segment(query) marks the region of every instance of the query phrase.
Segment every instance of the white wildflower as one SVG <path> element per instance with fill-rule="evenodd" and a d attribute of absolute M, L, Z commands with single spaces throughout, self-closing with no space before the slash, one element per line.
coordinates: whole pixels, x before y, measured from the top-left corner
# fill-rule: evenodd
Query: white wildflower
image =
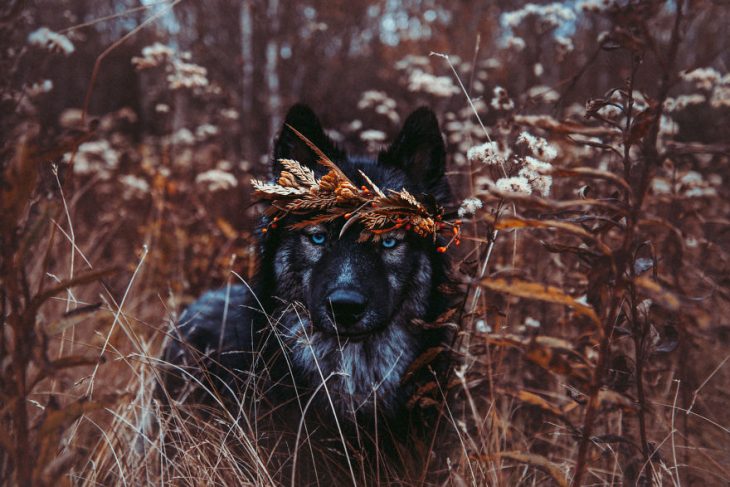
<path fill-rule="evenodd" d="M 538 328 L 542 325 L 540 321 L 529 316 L 525 318 L 524 325 L 529 328 Z"/>
<path fill-rule="evenodd" d="M 612 104 L 606 104 L 600 108 L 597 112 L 598 114 L 607 119 L 614 119 L 622 115 L 623 112 L 621 108 Z"/>
<path fill-rule="evenodd" d="M 662 115 L 660 121 L 658 135 L 661 137 L 668 137 L 676 135 L 679 131 L 679 127 L 677 123 L 670 117 L 666 115 Z"/>
<path fill-rule="evenodd" d="M 572 39 L 565 36 L 557 35 L 553 38 L 556 44 L 556 47 L 558 54 L 561 59 L 567 54 L 574 50 L 574 45 Z"/>
<path fill-rule="evenodd" d="M 238 111 L 237 110 L 228 108 L 229 109 L 223 109 L 220 111 L 220 115 L 224 118 L 230 120 L 234 120 L 232 121 L 238 120 L 240 116 Z"/>
<path fill-rule="evenodd" d="M 523 131 L 517 139 L 517 144 L 525 144 L 535 156 L 549 160 L 554 160 L 557 156 L 557 150 L 552 146 L 543 138 L 538 136 L 534 136 L 528 132 Z"/>
<path fill-rule="evenodd" d="M 480 65 L 486 69 L 491 70 L 496 70 L 502 68 L 502 61 L 494 57 L 490 57 L 480 62 Z M 483 72 L 485 77 L 478 76 L 482 79 L 487 80 L 487 73 Z"/>
<path fill-rule="evenodd" d="M 210 84 L 207 78 L 207 70 L 203 67 L 192 63 L 188 63 L 180 60 L 173 60 L 172 66 L 173 70 L 167 77 L 169 88 L 173 90 L 183 88 L 199 88 L 206 87 Z"/>
<path fill-rule="evenodd" d="M 481 200 L 477 198 L 466 198 L 459 207 L 458 211 L 458 215 L 461 219 L 469 215 L 475 215 L 476 211 L 482 208 L 483 204 Z"/>
<path fill-rule="evenodd" d="M 485 101 L 481 99 L 472 100 L 472 104 L 465 106 L 459 110 L 458 114 L 460 119 L 467 120 L 472 120 L 475 109 L 477 113 L 482 113 L 488 111 L 488 107 Z M 477 134 L 483 134 L 483 129 L 479 126 L 475 124 L 474 127 L 478 127 Z"/>
<path fill-rule="evenodd" d="M 61 53 L 67 56 L 73 53 L 75 49 L 74 45 L 65 35 L 52 31 L 46 27 L 42 27 L 29 34 L 28 39 L 28 43 L 33 46 L 49 50 L 47 51 Z"/>
<path fill-rule="evenodd" d="M 664 105 L 664 109 L 669 112 L 680 111 L 690 106 L 703 104 L 707 100 L 704 94 L 692 94 L 688 95 L 682 95 L 675 98 L 666 98 Z"/>
<path fill-rule="evenodd" d="M 697 187 L 686 190 L 684 194 L 688 197 L 713 197 L 717 196 L 717 192 L 715 188 L 707 187 Z"/>
<path fill-rule="evenodd" d="M 119 164 L 119 155 L 106 140 L 85 142 L 78 147 L 73 163 L 73 173 L 79 175 L 98 175 L 101 179 L 106 180 L 110 179 L 112 175 L 111 171 L 116 169 Z M 71 162 L 72 153 L 68 153 L 64 155 L 64 161 Z"/>
<path fill-rule="evenodd" d="M 63 111 L 59 117 L 59 123 L 62 127 L 67 129 L 72 128 L 82 128 L 83 110 L 75 108 L 70 108 Z"/>
<path fill-rule="evenodd" d="M 552 185 L 552 178 L 549 174 L 552 170 L 552 165 L 546 162 L 541 161 L 528 155 L 524 160 L 524 166 L 519 170 L 519 175 L 527 179 L 531 187 L 542 195 L 547 196 L 549 195 Z"/>
<path fill-rule="evenodd" d="M 388 97 L 386 93 L 382 91 L 372 90 L 363 92 L 357 106 L 361 110 L 380 106 L 384 106 L 392 109 L 396 107 L 396 103 L 394 99 Z"/>
<path fill-rule="evenodd" d="M 235 177 L 228 172 L 217 169 L 212 169 L 205 172 L 198 174 L 195 179 L 196 184 L 202 185 L 206 186 L 209 192 L 213 192 L 235 188 L 237 185 L 237 181 Z"/>
<path fill-rule="evenodd" d="M 691 71 L 681 73 L 681 79 L 694 83 L 697 88 L 710 91 L 714 85 L 719 82 L 722 77 L 719 72 L 712 68 L 698 68 Z"/>
<path fill-rule="evenodd" d="M 362 121 L 358 119 L 353 119 L 345 128 L 345 130 L 349 132 L 356 132 L 360 130 L 363 126 L 363 122 Z"/>
<path fill-rule="evenodd" d="M 26 88 L 25 90 L 28 96 L 32 98 L 36 97 L 49 92 L 53 89 L 53 83 L 51 79 L 46 79 L 39 82 L 34 83 Z"/>
<path fill-rule="evenodd" d="M 135 175 L 122 175 L 119 179 L 124 186 L 123 199 L 130 199 L 138 197 L 142 197 L 149 193 L 150 189 L 149 183 L 145 180 Z"/>
<path fill-rule="evenodd" d="M 384 132 L 377 130 L 364 130 L 360 135 L 360 139 L 366 142 L 382 142 L 386 139 L 386 135 Z"/>
<path fill-rule="evenodd" d="M 531 99 L 537 101 L 541 101 L 548 104 L 553 103 L 559 100 L 560 96 L 558 92 L 547 86 L 541 85 L 537 85 L 539 86 L 534 86 L 527 91 L 527 96 Z"/>
<path fill-rule="evenodd" d="M 185 128 L 182 128 L 177 131 L 171 136 L 170 141 L 173 145 L 193 145 L 195 142 L 195 137 L 189 129 Z"/>
<path fill-rule="evenodd" d="M 463 129 L 464 125 L 461 121 L 455 120 L 447 122 L 444 126 L 444 130 L 448 132 L 461 132 Z"/>
<path fill-rule="evenodd" d="M 495 86 L 493 90 L 493 97 L 490 103 L 495 110 L 499 110 L 508 111 L 514 109 L 514 103 L 510 97 L 505 89 L 499 86 Z"/>
<path fill-rule="evenodd" d="M 149 46 L 142 48 L 142 57 L 133 57 L 131 62 L 137 70 L 141 70 L 155 67 L 163 65 L 175 57 L 175 51 L 169 47 L 162 44 L 162 43 L 157 42 Z"/>
<path fill-rule="evenodd" d="M 416 68 L 409 76 L 408 89 L 413 92 L 425 92 L 440 97 L 448 97 L 460 93 L 459 89 L 453 82 L 450 76 L 436 76 Z"/>
<path fill-rule="evenodd" d="M 400 119 L 400 118 L 395 110 L 397 105 L 395 100 L 387 96 L 385 92 L 374 90 L 368 90 L 363 93 L 358 103 L 358 109 L 362 110 L 369 109 L 373 109 L 376 113 L 388 117 L 393 123 L 397 123 Z"/>
<path fill-rule="evenodd" d="M 730 85 L 723 84 L 715 87 L 710 103 L 713 108 L 730 107 Z"/>
<path fill-rule="evenodd" d="M 553 166 L 550 163 L 542 161 L 531 156 L 526 156 L 524 160 L 524 169 L 536 174 L 548 174 L 553 170 Z"/>
<path fill-rule="evenodd" d="M 526 46 L 526 42 L 523 38 L 516 36 L 508 36 L 504 42 L 505 48 L 520 51 L 524 50 Z"/>
<path fill-rule="evenodd" d="M 704 184 L 704 180 L 702 175 L 696 171 L 689 171 L 680 178 L 679 182 L 684 185 L 690 187 Z"/>
<path fill-rule="evenodd" d="M 216 168 L 221 170 L 224 171 L 231 171 L 233 168 L 233 163 L 227 160 L 223 159 L 221 161 L 220 159 L 216 165 Z"/>
<path fill-rule="evenodd" d="M 532 188 L 527 178 L 523 176 L 513 176 L 515 177 L 501 178 L 496 181 L 496 187 L 499 191 L 506 192 L 511 192 L 528 194 L 528 195 L 532 193 Z"/>
<path fill-rule="evenodd" d="M 503 164 L 506 159 L 500 151 L 497 142 L 485 142 L 487 143 L 472 147 L 467 152 L 467 159 L 472 162 L 478 162 L 487 165 L 492 165 Z"/>
<path fill-rule="evenodd" d="M 576 3 L 576 8 L 584 12 L 590 12 L 597 13 L 602 12 L 606 10 L 610 7 L 614 5 L 614 0 L 583 0 Z"/>
<path fill-rule="evenodd" d="M 199 125 L 196 129 L 195 136 L 200 140 L 205 140 L 211 137 L 216 136 L 219 132 L 219 128 L 211 124 L 206 124 Z"/>
<path fill-rule="evenodd" d="M 715 188 L 710 186 L 700 173 L 696 171 L 688 171 L 678 180 L 683 190 L 683 194 L 687 197 L 713 197 L 717 195 L 717 192 Z"/>
<path fill-rule="evenodd" d="M 529 16 L 534 16 L 544 27 L 553 28 L 572 22 L 576 21 L 576 15 L 570 8 L 566 7 L 561 3 L 557 2 L 551 4 L 541 5 L 529 3 L 522 8 L 518 10 L 502 14 L 502 23 L 508 28 L 513 29 L 517 27 Z"/>
<path fill-rule="evenodd" d="M 345 140 L 345 135 L 340 132 L 334 129 L 326 129 L 325 132 L 328 138 L 329 138 L 336 143 L 340 144 L 344 142 Z"/>
<path fill-rule="evenodd" d="M 651 181 L 651 189 L 654 194 L 670 194 L 672 191 L 672 187 L 668 180 L 664 178 L 656 177 Z"/>
<path fill-rule="evenodd" d="M 418 66 L 424 67 L 430 65 L 430 61 L 427 57 L 423 56 L 412 55 L 408 55 L 395 63 L 395 68 L 399 70 L 406 70 Z"/>
<path fill-rule="evenodd" d="M 552 129 L 561 126 L 560 122 L 550 115 L 540 114 L 542 115 L 515 115 L 514 118 L 516 124 L 537 127 L 545 129 Z M 575 104 L 578 108 L 580 116 L 584 113 L 584 109 L 581 105 Z M 573 107 L 574 111 L 577 108 Z"/>
<path fill-rule="evenodd" d="M 171 110 L 170 109 L 169 105 L 163 103 L 159 103 L 155 105 L 155 111 L 159 113 L 167 113 Z"/>
<path fill-rule="evenodd" d="M 481 319 L 480 319 L 476 321 L 475 326 L 477 332 L 482 333 L 490 333 L 493 331 L 491 327 L 487 324 L 485 320 Z"/>
<path fill-rule="evenodd" d="M 461 153 L 457 153 L 453 155 L 452 160 L 457 166 L 462 166 L 466 165 L 467 161 L 467 158 Z"/>
<path fill-rule="evenodd" d="M 541 77 L 544 73 L 544 68 L 542 64 L 538 62 L 533 65 L 533 72 L 536 77 Z"/>

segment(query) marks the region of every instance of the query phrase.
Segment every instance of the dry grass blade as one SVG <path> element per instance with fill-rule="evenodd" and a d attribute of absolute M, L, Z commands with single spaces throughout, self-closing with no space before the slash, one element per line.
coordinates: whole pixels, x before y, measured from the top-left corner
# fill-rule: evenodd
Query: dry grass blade
<path fill-rule="evenodd" d="M 569 483 L 562 469 L 544 456 L 530 453 L 525 453 L 517 451 L 505 451 L 482 457 L 482 461 L 493 461 L 497 459 L 507 459 L 522 463 L 538 468 L 547 472 L 560 487 L 568 487 Z"/>
<path fill-rule="evenodd" d="M 622 188 L 627 191 L 631 191 L 631 188 L 628 182 L 623 178 L 613 173 L 592 168 L 584 167 L 573 168 L 555 167 L 550 173 L 551 175 L 558 176 L 589 177 L 603 179 L 613 182 Z"/>
<path fill-rule="evenodd" d="M 602 242 L 594 235 L 577 225 L 556 220 L 538 220 L 512 217 L 514 218 L 505 217 L 500 219 L 495 219 L 492 215 L 488 215 L 484 218 L 495 226 L 496 229 L 524 228 L 539 228 L 560 230 L 594 241 L 604 255 L 611 255 L 612 252 L 610 248 Z"/>
<path fill-rule="evenodd" d="M 76 286 L 90 283 L 119 271 L 119 267 L 114 267 L 106 268 L 89 272 L 67 280 L 49 289 L 42 292 L 33 298 L 31 305 L 31 309 L 36 309 L 39 307 L 46 301 L 57 294 Z"/>
<path fill-rule="evenodd" d="M 636 278 L 634 282 L 639 289 L 653 300 L 668 310 L 676 311 L 680 309 L 681 303 L 678 297 L 673 293 L 665 289 L 658 283 L 650 277 L 644 275 Z"/>
<path fill-rule="evenodd" d="M 92 307 L 94 308 L 84 310 L 83 312 L 77 313 L 67 313 L 59 319 L 51 323 L 45 327 L 46 333 L 50 336 L 57 335 L 68 329 L 80 324 L 88 320 L 92 320 L 97 318 L 103 314 L 103 311 L 97 306 Z"/>
<path fill-rule="evenodd" d="M 69 425 L 83 414 L 93 411 L 101 409 L 106 406 L 102 403 L 97 401 L 87 401 L 82 399 L 68 405 L 64 408 L 59 410 L 49 412 L 40 427 L 40 431 L 41 435 L 46 434 L 58 429 L 63 430 Z"/>
<path fill-rule="evenodd" d="M 539 408 L 559 418 L 563 418 L 563 411 L 558 407 L 552 404 L 542 397 L 532 392 L 523 389 L 518 391 L 514 391 L 500 387 L 499 392 L 516 398 L 525 403 Z"/>
<path fill-rule="evenodd" d="M 539 283 L 525 281 L 518 279 L 494 278 L 487 277 L 480 281 L 479 285 L 490 290 L 523 298 L 565 305 L 573 309 L 580 314 L 590 318 L 596 325 L 600 326 L 601 322 L 593 308 L 564 293 L 560 288 Z"/>

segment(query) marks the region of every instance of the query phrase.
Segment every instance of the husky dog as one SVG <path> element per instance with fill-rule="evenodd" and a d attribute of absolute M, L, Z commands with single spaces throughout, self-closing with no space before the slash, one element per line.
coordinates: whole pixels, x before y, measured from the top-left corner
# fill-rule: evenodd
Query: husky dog
<path fill-rule="evenodd" d="M 310 410 L 332 423 L 333 417 L 346 430 L 348 425 L 400 423 L 413 388 L 409 369 L 423 352 L 444 342 L 445 331 L 418 325 L 434 320 L 448 305 L 443 286 L 448 283 L 446 257 L 436 249 L 440 243 L 408 231 L 394 231 L 378 241 L 359 242 L 357 224 L 342 233 L 343 221 L 307 227 L 302 231 L 289 229 L 291 216 L 273 225 L 265 219 L 266 232 L 261 236 L 259 268 L 252 287 L 237 284 L 205 294 L 185 310 L 176 327 L 177 339 L 169 341 L 164 358 L 178 370 L 201 367 L 191 352 L 200 352 L 220 389 L 235 391 L 253 378 L 260 384 L 264 375 L 267 394 L 274 402 L 293 397 L 310 402 Z M 281 170 L 280 159 L 292 159 L 313 170 L 319 178 L 325 172 L 312 149 L 289 128 L 295 128 L 324 153 L 358 186 L 366 184 L 360 170 L 384 191 L 407 189 L 412 195 L 426 195 L 441 206 L 450 205 L 450 192 L 445 176 L 445 147 L 435 115 L 427 108 L 419 108 L 408 117 L 395 141 L 374 159 L 349 156 L 327 137 L 318 119 L 308 106 L 296 105 L 290 109 L 273 150 L 273 172 L 276 178 Z M 183 398 L 190 383 L 180 374 L 170 374 L 164 382 L 169 394 L 178 399 Z"/>

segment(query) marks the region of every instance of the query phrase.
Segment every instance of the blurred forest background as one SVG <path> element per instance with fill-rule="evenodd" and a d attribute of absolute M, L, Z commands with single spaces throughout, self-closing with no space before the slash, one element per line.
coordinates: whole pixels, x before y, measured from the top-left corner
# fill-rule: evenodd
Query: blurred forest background
<path fill-rule="evenodd" d="M 468 436 L 445 474 L 454 485 L 624 484 L 727 485 L 730 481 L 730 393 L 730 305 L 730 73 L 730 6 L 726 0 L 654 1 L 594 0 L 561 2 L 393 0 L 374 1 L 188 0 L 7 0 L 0 8 L 0 169 L 2 173 L 2 332 L 0 336 L 0 484 L 120 485 L 155 480 L 163 483 L 266 482 L 257 477 L 229 477 L 216 465 L 186 465 L 168 480 L 135 455 L 129 439 L 150 389 L 150 357 L 156 357 L 170 320 L 203 290 L 229 282 L 233 271 L 249 279 L 255 270 L 255 227 L 260 210 L 253 204 L 250 178 L 269 175 L 271 146 L 288 106 L 300 100 L 314 107 L 334 140 L 355 152 L 375 154 L 393 138 L 406 114 L 423 104 L 437 112 L 448 147 L 450 175 L 465 222 L 465 245 L 454 251 L 455 268 L 468 297 L 458 325 L 466 340 L 452 353 L 465 363 L 455 395 L 463 399 L 453 426 Z M 549 168 L 547 179 L 517 171 L 538 159 Z M 511 168 L 501 185 L 488 166 L 497 159 Z"/>

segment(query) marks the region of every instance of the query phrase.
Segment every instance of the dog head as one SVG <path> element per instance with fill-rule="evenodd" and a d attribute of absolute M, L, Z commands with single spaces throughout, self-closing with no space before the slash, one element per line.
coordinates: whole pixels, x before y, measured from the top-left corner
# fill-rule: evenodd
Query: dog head
<path fill-rule="evenodd" d="M 446 280 L 446 260 L 436 249 L 439 243 L 406 230 L 392 231 L 376 241 L 359 241 L 360 229 L 356 224 L 343 230 L 344 220 L 310 226 L 298 232 L 287 228 L 289 216 L 265 235 L 260 275 L 265 285 L 261 286 L 274 312 L 297 379 L 311 387 L 318 387 L 323 381 L 339 412 L 371 411 L 376 400 L 380 411 L 395 409 L 402 400 L 400 381 L 408 366 L 435 338 L 411 324 L 414 319 L 431 320 L 444 306 L 438 287 Z M 450 193 L 445 176 L 445 148 L 435 115 L 428 108 L 419 108 L 408 117 L 394 142 L 375 158 L 352 157 L 336 146 L 326 135 L 318 119 L 308 107 L 296 104 L 289 112 L 275 145 L 273 171 L 276 176 L 281 170 L 279 159 L 293 159 L 313 170 L 319 178 L 327 169 L 318 164 L 316 154 L 290 127 L 295 128 L 330 158 L 358 186 L 366 184 L 360 170 L 383 190 L 406 190 L 415 195 L 426 195 L 442 206 L 449 203 Z"/>

